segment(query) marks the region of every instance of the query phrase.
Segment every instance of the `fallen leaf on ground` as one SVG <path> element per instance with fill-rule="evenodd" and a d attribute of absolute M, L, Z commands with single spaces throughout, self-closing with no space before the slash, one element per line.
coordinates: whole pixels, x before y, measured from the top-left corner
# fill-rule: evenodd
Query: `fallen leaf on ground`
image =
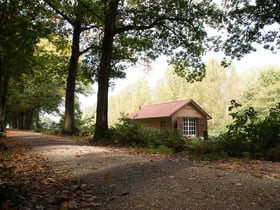
<path fill-rule="evenodd" d="M 109 180 L 107 179 L 112 179 L 113 177 L 113 176 L 111 172 L 107 172 L 104 176 L 104 179 Z"/>

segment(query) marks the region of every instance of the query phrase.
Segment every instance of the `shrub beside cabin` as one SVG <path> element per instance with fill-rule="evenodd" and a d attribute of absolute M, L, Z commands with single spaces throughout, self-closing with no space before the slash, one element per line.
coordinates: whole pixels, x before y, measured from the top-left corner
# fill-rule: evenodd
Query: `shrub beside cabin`
<path fill-rule="evenodd" d="M 157 104 L 140 107 L 137 111 L 133 113 L 128 116 L 129 118 L 134 120 L 138 123 L 150 128 L 158 130 L 169 130 L 176 129 L 181 130 L 184 136 L 193 137 L 202 137 L 206 139 L 208 137 L 208 133 L 207 120 L 211 119 L 211 116 L 206 113 L 200 106 L 191 99 L 186 100 Z"/>

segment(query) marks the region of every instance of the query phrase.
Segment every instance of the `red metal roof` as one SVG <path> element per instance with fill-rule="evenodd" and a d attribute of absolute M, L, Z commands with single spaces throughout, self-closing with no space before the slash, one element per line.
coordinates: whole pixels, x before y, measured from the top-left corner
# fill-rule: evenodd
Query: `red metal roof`
<path fill-rule="evenodd" d="M 184 100 L 173 102 L 164 103 L 151 105 L 145 106 L 141 108 L 135 112 L 129 115 L 128 117 L 132 119 L 139 119 L 154 118 L 165 117 L 169 117 L 178 110 L 184 106 L 191 103 L 192 104 L 204 115 L 209 119 L 211 119 L 211 117 L 200 107 L 191 99 L 186 99 L 188 100 Z"/>

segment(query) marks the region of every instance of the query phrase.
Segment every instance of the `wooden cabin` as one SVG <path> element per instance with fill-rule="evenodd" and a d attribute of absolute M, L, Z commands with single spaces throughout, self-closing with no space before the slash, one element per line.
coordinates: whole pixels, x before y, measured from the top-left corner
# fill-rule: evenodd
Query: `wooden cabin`
<path fill-rule="evenodd" d="M 143 106 L 138 108 L 140 109 L 136 111 L 128 116 L 129 118 L 134 120 L 138 123 L 153 129 L 159 130 L 170 129 L 168 130 L 176 129 L 180 130 L 184 136 L 191 137 L 199 137 L 208 138 L 208 133 L 207 120 L 211 119 L 211 116 L 206 113 L 198 104 L 191 99 L 158 104 Z"/>

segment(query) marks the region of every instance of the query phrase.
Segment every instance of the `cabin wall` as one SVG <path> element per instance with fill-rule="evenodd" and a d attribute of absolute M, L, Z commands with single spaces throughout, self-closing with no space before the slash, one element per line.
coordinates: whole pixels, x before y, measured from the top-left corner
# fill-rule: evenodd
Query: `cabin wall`
<path fill-rule="evenodd" d="M 177 128 L 177 122 L 178 118 L 186 117 L 197 118 L 205 118 L 205 116 L 200 113 L 194 106 L 190 105 L 187 105 L 183 107 L 173 114 L 171 118 L 172 120 L 172 126 L 173 128 Z"/>
<path fill-rule="evenodd" d="M 171 121 L 169 117 L 167 118 L 156 118 L 140 119 L 134 119 L 135 121 L 136 122 L 147 127 L 152 128 L 150 129 L 161 130 L 165 130 L 173 128 L 171 126 Z"/>

